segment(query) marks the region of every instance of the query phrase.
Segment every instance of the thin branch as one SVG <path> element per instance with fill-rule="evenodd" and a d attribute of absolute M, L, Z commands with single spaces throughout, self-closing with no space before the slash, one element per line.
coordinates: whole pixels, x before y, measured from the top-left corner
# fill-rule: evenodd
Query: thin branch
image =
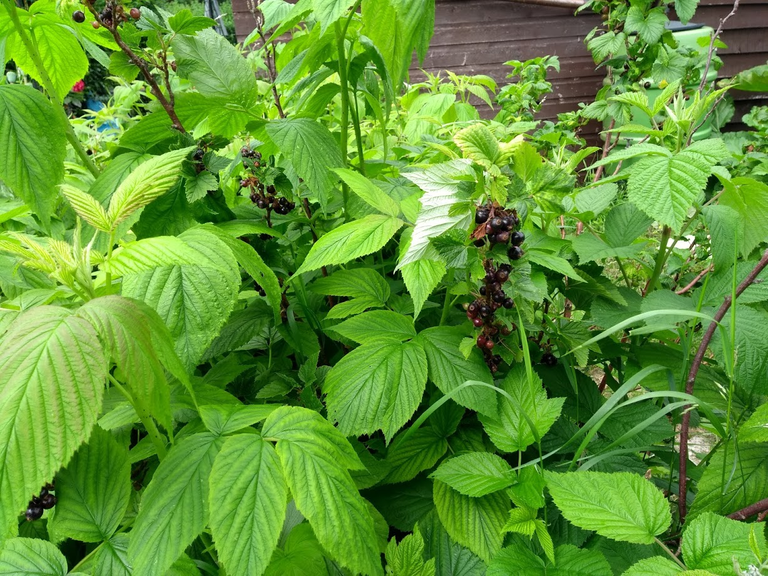
<path fill-rule="evenodd" d="M 685 408 L 682 420 L 680 438 L 679 471 L 679 502 L 678 500 L 680 522 L 683 523 L 687 512 L 687 479 L 688 445 L 690 422 L 690 405 Z M 696 379 L 707 349 L 713 337 L 719 323 L 731 307 L 732 299 L 729 294 L 724 300 L 706 331 L 695 355 L 686 382 L 686 393 L 692 395 Z M 762 258 L 748 275 L 737 287 L 735 293 L 736 298 L 742 294 L 756 279 L 759 274 L 768 266 L 768 251 L 767 249 Z"/>
<path fill-rule="evenodd" d="M 711 264 L 701 272 L 686 286 L 676 291 L 676 294 L 681 295 L 686 293 L 692 289 L 704 276 L 713 270 L 713 266 Z"/>
<path fill-rule="evenodd" d="M 768 511 L 768 498 L 766 498 L 750 505 L 742 509 L 732 513 L 727 516 L 729 518 L 742 521 L 756 514 Z"/>
<path fill-rule="evenodd" d="M 612 149 L 611 142 L 612 133 L 609 131 L 614 128 L 616 120 L 612 118 L 606 133 L 606 137 L 601 155 L 600 160 L 604 160 Z M 601 178 L 604 171 L 604 165 L 601 165 L 596 171 L 593 179 L 593 183 L 597 182 Z M 576 234 L 579 235 L 583 232 L 584 224 L 580 221 L 578 221 L 576 229 Z M 616 142 L 618 142 L 618 133 L 616 136 Z"/>
<path fill-rule="evenodd" d="M 714 53 L 716 41 L 722 33 L 725 24 L 737 11 L 739 6 L 740 0 L 734 0 L 733 7 L 729 14 L 720 20 L 717 30 L 714 33 L 711 38 L 708 50 L 706 62 L 699 87 L 697 91 L 701 94 L 706 84 L 708 73 L 710 68 Z"/>
<path fill-rule="evenodd" d="M 272 50 L 270 53 L 270 44 L 266 38 L 263 28 L 264 19 L 260 7 L 261 1 L 259 0 L 254 4 L 249 3 L 249 8 L 255 20 L 255 25 L 265 51 L 265 62 L 267 66 L 267 71 L 271 85 L 271 89 L 276 107 L 280 118 L 285 119 L 286 115 L 282 107 L 280 96 L 275 83 L 277 76 L 276 63 L 276 48 L 272 42 Z"/>

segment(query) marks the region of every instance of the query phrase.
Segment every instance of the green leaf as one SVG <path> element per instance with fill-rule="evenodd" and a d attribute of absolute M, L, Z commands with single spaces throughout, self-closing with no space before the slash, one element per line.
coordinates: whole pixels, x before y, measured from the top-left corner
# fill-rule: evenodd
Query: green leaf
<path fill-rule="evenodd" d="M 0 553 L 0 575 L 9 576 L 65 576 L 68 572 L 66 557 L 51 543 L 40 539 L 22 538 L 14 538 L 6 542 Z"/>
<path fill-rule="evenodd" d="M 187 157 L 192 148 L 179 149 L 152 158 L 136 167 L 120 185 L 112 196 L 107 213 L 110 223 L 110 230 L 114 231 L 119 223 L 125 220 L 134 213 L 165 193 L 171 188 L 178 178 L 181 170 L 182 161 Z"/>
<path fill-rule="evenodd" d="M 516 481 L 516 475 L 507 462 L 495 454 L 484 452 L 472 452 L 454 457 L 444 461 L 430 477 L 445 483 L 453 489 L 466 496 L 479 497 L 508 488 Z"/>
<path fill-rule="evenodd" d="M 611 54 L 620 55 L 626 52 L 625 42 L 626 36 L 623 32 L 618 34 L 612 31 L 608 31 L 598 36 L 592 38 L 587 42 L 588 49 L 592 52 L 595 63 L 599 63 Z"/>
<path fill-rule="evenodd" d="M 717 575 L 728 576 L 733 574 L 735 560 L 745 569 L 749 564 L 754 564 L 756 560 L 750 546 L 750 535 L 752 531 L 752 525 L 722 517 L 708 512 L 700 515 L 687 524 L 683 536 L 681 549 L 686 566 L 691 569 L 707 570 Z M 759 531 L 758 547 L 764 552 L 766 545 L 764 533 Z"/>
<path fill-rule="evenodd" d="M 266 576 L 304 576 L 310 574 L 322 574 L 327 573 L 325 555 L 324 551 L 317 540 L 309 524 L 303 523 L 293 528 L 288 535 L 282 547 L 276 550 L 266 572 Z"/>
<path fill-rule="evenodd" d="M 332 327 L 331 330 L 346 338 L 361 344 L 367 344 L 385 341 L 402 342 L 416 337 L 416 332 L 412 321 L 409 317 L 387 310 L 371 311 L 358 315 Z"/>
<path fill-rule="evenodd" d="M 649 216 L 654 219 L 669 226 L 676 232 L 680 230 L 689 210 L 706 185 L 712 166 L 704 154 L 688 149 L 669 157 L 656 155 L 644 157 L 631 167 L 627 190 L 629 200 Z"/>
<path fill-rule="evenodd" d="M 560 398 L 548 399 L 540 379 L 534 374 L 532 383 L 528 383 L 528 378 L 523 364 L 516 364 L 499 386 L 513 398 L 514 402 L 503 396 L 499 399 L 499 413 L 493 416 L 481 414 L 479 418 L 486 432 L 494 444 L 502 451 L 513 452 L 525 449 L 536 441 L 528 419 L 534 424 L 539 439 L 545 435 L 560 415 L 564 399 Z"/>
<path fill-rule="evenodd" d="M 382 341 L 370 342 L 352 351 L 339 361 L 328 373 L 323 389 L 327 396 L 327 405 L 329 417 L 338 422 L 340 431 L 346 436 L 357 436 L 373 433 L 380 428 L 389 442 L 397 431 L 405 425 L 419 406 L 425 389 L 427 377 L 427 361 L 423 348 L 417 343 L 390 342 L 385 337 Z"/>
<path fill-rule="evenodd" d="M 252 434 L 231 437 L 225 442 L 214 463 L 210 478 L 211 529 L 219 557 L 228 573 L 260 576 L 264 573 L 277 544 L 286 514 L 288 490 L 278 456 L 271 444 Z"/>
<path fill-rule="evenodd" d="M 677 564 L 671 560 L 660 556 L 643 559 L 632 565 L 628 570 L 624 572 L 624 576 L 676 576 L 687 573 Z"/>
<path fill-rule="evenodd" d="M 683 24 L 687 24 L 693 17 L 700 0 L 675 0 L 675 12 L 679 19 Z"/>
<path fill-rule="evenodd" d="M 432 468 L 448 449 L 448 443 L 444 436 L 440 434 L 433 428 L 429 426 L 423 426 L 404 440 L 396 438 L 387 454 L 387 462 L 390 466 L 390 471 L 384 480 L 385 483 L 399 483 L 411 480 L 424 470 Z"/>
<path fill-rule="evenodd" d="M 209 192 L 216 191 L 219 186 L 219 182 L 211 172 L 203 171 L 193 177 L 186 178 L 184 184 L 187 201 L 191 204 L 198 201 L 207 196 Z"/>
<path fill-rule="evenodd" d="M 768 241 L 768 185 L 750 178 L 740 177 L 723 184 L 724 188 L 719 201 L 720 205 L 729 207 L 737 212 L 743 225 L 740 241 L 741 255 L 746 256 L 762 242 Z"/>
<path fill-rule="evenodd" d="M 357 172 L 344 168 L 339 168 L 334 170 L 349 187 L 355 193 L 366 203 L 383 214 L 396 217 L 400 214 L 400 208 L 397 202 L 368 179 Z"/>
<path fill-rule="evenodd" d="M 486 576 L 486 565 L 482 560 L 465 547 L 454 541 L 443 527 L 435 510 L 433 509 L 420 520 L 418 525 L 423 534 L 425 545 L 425 556 L 435 558 L 436 574 L 440 576 Z"/>
<path fill-rule="evenodd" d="M 79 446 L 88 438 L 101 410 L 104 385 L 107 374 L 107 360 L 95 330 L 86 320 L 72 316 L 69 310 L 43 305 L 19 315 L 4 335 L 0 349 L 0 485 L 0 535 L 7 534 L 9 528 L 16 525 L 18 514 L 26 507 L 31 495 L 37 493 L 71 457 Z"/>
<path fill-rule="evenodd" d="M 417 525 L 413 533 L 405 537 L 398 543 L 394 537 L 390 540 L 385 553 L 387 568 L 387 574 L 393 576 L 435 576 L 435 559 L 424 560 L 424 542 Z"/>
<path fill-rule="evenodd" d="M 727 515 L 768 497 L 768 444 L 739 444 L 737 451 L 730 442 L 727 451 L 721 447 L 716 450 L 697 485 L 698 491 L 688 515 L 690 521 L 700 514 L 706 512 Z M 725 485 L 721 479 L 727 478 Z"/>
<path fill-rule="evenodd" d="M 554 550 L 554 562 L 545 561 L 536 555 L 528 548 L 521 544 L 517 544 L 503 548 L 490 562 L 486 576 L 507 576 L 511 574 L 525 574 L 525 576 L 612 576 L 613 572 L 605 557 L 598 551 L 586 549 L 580 549 L 575 546 L 569 545 L 560 546 Z"/>
<path fill-rule="evenodd" d="M 488 128 L 483 124 L 473 124 L 461 130 L 454 135 L 453 139 L 456 144 L 462 151 L 465 158 L 468 158 L 487 169 L 499 163 L 503 157 L 501 149 L 497 140 Z"/>
<path fill-rule="evenodd" d="M 162 365 L 154 347 L 150 321 L 147 317 L 149 313 L 154 314 L 153 310 L 129 299 L 117 296 L 106 296 L 91 300 L 79 309 L 76 314 L 91 323 L 98 334 L 110 356 L 124 376 L 131 392 L 146 414 L 152 414 L 167 430 L 172 428 L 170 404 L 170 391 Z"/>
<path fill-rule="evenodd" d="M 507 519 L 509 507 L 509 499 L 502 491 L 475 498 L 463 495 L 442 482 L 435 480 L 433 496 L 436 508 L 442 524 L 452 538 L 469 549 L 487 563 L 502 548 L 502 531 Z"/>
<path fill-rule="evenodd" d="M 109 61 L 109 69 L 110 74 L 120 77 L 128 82 L 133 82 L 137 77 L 140 71 L 138 67 L 134 64 L 124 52 L 120 51 L 115 51 L 110 54 Z"/>
<path fill-rule="evenodd" d="M 76 36 L 65 22 L 53 13 L 54 3 L 45 2 L 38 6 L 32 6 L 29 12 L 22 9 L 16 9 L 28 37 L 31 37 L 39 53 L 44 69 L 51 82 L 59 100 L 63 100 L 70 91 L 76 82 L 84 78 L 88 70 L 88 59 Z M 5 39 L 6 60 L 11 59 L 31 77 L 41 85 L 45 84 L 35 61 L 15 28 Z"/>
<path fill-rule="evenodd" d="M 418 317 L 427 299 L 432 292 L 438 285 L 446 272 L 446 265 L 441 261 L 421 259 L 409 263 L 401 267 L 400 270 L 408 292 L 413 300 L 414 306 L 414 319 Z"/>
<path fill-rule="evenodd" d="M 260 404 L 246 405 L 235 404 L 226 406 L 216 405 L 210 405 L 200 406 L 199 410 L 200 416 L 207 429 L 217 436 L 222 436 L 230 434 L 251 426 L 267 418 L 280 405 L 272 404 Z"/>
<path fill-rule="evenodd" d="M 167 326 L 174 340 L 176 352 L 189 371 L 196 364 L 228 318 L 236 300 L 240 284 L 239 267 L 227 245 L 212 233 L 202 229 L 191 229 L 175 238 L 164 237 L 152 238 L 131 243 L 115 252 L 109 264 L 115 275 L 123 275 L 123 295 L 143 301 L 156 310 Z"/>
<path fill-rule="evenodd" d="M 373 520 L 366 503 L 359 494 L 347 468 L 362 469 L 362 464 L 348 441 L 334 427 L 314 411 L 296 407 L 282 407 L 271 414 L 265 423 L 262 432 L 264 438 L 277 440 L 277 451 L 297 508 L 309 521 L 319 541 L 337 562 L 355 572 L 371 575 L 381 574 L 379 551 Z"/>
<path fill-rule="evenodd" d="M 467 230 L 471 222 L 471 214 L 469 208 L 456 213 L 451 210 L 462 198 L 459 194 L 461 180 L 474 179 L 474 173 L 468 160 L 460 159 L 444 163 L 433 165 L 423 171 L 403 173 L 405 177 L 422 189 L 424 193 L 420 200 L 421 206 L 407 251 L 402 255 L 398 264 L 398 269 L 409 263 L 419 260 L 427 254 L 430 247 L 430 240 L 454 228 Z"/>
<path fill-rule="evenodd" d="M 62 184 L 61 189 L 62 193 L 67 199 L 77 215 L 99 231 L 105 232 L 109 232 L 111 228 L 111 223 L 104 207 L 91 195 L 73 186 Z"/>
<path fill-rule="evenodd" d="M 469 358 L 465 358 L 460 349 L 461 342 L 465 335 L 463 329 L 447 327 L 433 327 L 421 332 L 416 340 L 422 344 L 426 353 L 429 366 L 429 378 L 444 394 L 448 394 L 469 380 L 478 380 L 491 383 L 492 379 L 490 372 L 479 351 L 473 350 Z M 497 401 L 495 392 L 488 387 L 470 386 L 452 395 L 452 399 L 461 405 L 484 414 L 496 415 Z"/>
<path fill-rule="evenodd" d="M 223 104 L 234 105 L 245 110 L 254 107 L 258 104 L 259 92 L 255 76 L 248 62 L 228 40 L 212 30 L 204 30 L 192 36 L 177 35 L 171 43 L 177 64 L 177 72 L 181 77 L 189 80 L 199 93 L 206 97 L 220 100 Z"/>
<path fill-rule="evenodd" d="M 132 576 L 132 569 L 127 556 L 127 551 L 129 539 L 128 534 L 123 533 L 119 533 L 114 535 L 111 539 L 104 542 L 97 550 L 93 558 L 93 574 L 108 574 L 111 576 Z M 85 564 L 81 567 L 85 570 Z"/>
<path fill-rule="evenodd" d="M 529 508 L 513 508 L 509 513 L 509 517 L 503 529 L 503 532 L 509 532 L 521 534 L 531 539 L 535 531 L 537 511 Z"/>
<path fill-rule="evenodd" d="M 661 492 L 649 481 L 640 476 L 626 472 L 613 473 L 589 472 L 576 472 L 563 474 L 549 473 L 545 475 L 550 493 L 564 517 L 576 526 L 616 540 L 641 544 L 651 544 L 657 536 L 665 531 L 671 523 L 671 515 L 668 503 Z"/>
<path fill-rule="evenodd" d="M 768 404 L 761 404 L 752 414 L 747 421 L 743 423 L 739 429 L 739 433 L 738 437 L 740 442 L 768 442 Z"/>
<path fill-rule="evenodd" d="M 725 205 L 713 205 L 704 207 L 702 211 L 706 220 L 710 233 L 713 258 L 716 271 L 725 271 L 732 267 L 737 252 L 736 248 L 744 242 L 738 241 L 744 238 L 744 224 L 737 211 Z"/>
<path fill-rule="evenodd" d="M 96 425 L 87 445 L 81 446 L 67 466 L 56 476 L 56 494 L 57 502 L 53 518 L 48 525 L 49 532 L 59 537 L 67 537 L 85 542 L 99 542 L 109 539 L 121 523 L 131 496 L 131 472 L 127 449 L 116 442 L 111 434 Z"/>
<path fill-rule="evenodd" d="M 751 394 L 768 394 L 768 383 L 765 376 L 768 369 L 768 341 L 765 337 L 765 328 L 768 323 L 768 311 L 741 304 L 736 304 L 736 321 L 733 327 L 735 354 L 734 378 L 738 386 L 743 390 Z M 724 344 L 722 331 L 717 331 L 712 341 L 712 347 L 718 359 L 723 359 L 731 348 L 731 343 Z M 728 313 L 722 323 L 723 328 L 729 340 L 732 326 L 731 317 Z"/>
<path fill-rule="evenodd" d="M 567 260 L 553 254 L 539 250 L 529 250 L 526 254 L 528 258 L 531 262 L 564 275 L 571 279 L 581 282 L 585 281 L 576 271 Z"/>
<path fill-rule="evenodd" d="M 194 16 L 191 10 L 185 8 L 179 11 L 168 19 L 168 24 L 173 31 L 177 34 L 184 34 L 191 35 L 216 25 L 216 21 L 210 18 L 198 16 Z"/>
<path fill-rule="evenodd" d="M 12 192 L 32 208 L 45 224 L 49 222 L 56 200 L 56 185 L 63 179 L 66 150 L 66 136 L 64 123 L 43 94 L 29 86 L 5 85 L 0 87 L 0 139 L 4 153 L 0 162 L 0 178 Z"/>
<path fill-rule="evenodd" d="M 306 258 L 295 274 L 299 274 L 321 268 L 325 266 L 342 264 L 380 250 L 404 224 L 401 220 L 389 216 L 379 215 L 370 215 L 365 218 L 342 225 L 321 237 L 312 247 Z"/>
<path fill-rule="evenodd" d="M 209 520 L 209 477 L 214 461 L 224 440 L 205 431 L 188 437 L 173 446 L 156 470 L 149 485 L 144 493 L 131 535 L 128 552 L 133 568 L 133 576 L 154 576 L 165 573 L 184 551 L 203 530 Z"/>
<path fill-rule="evenodd" d="M 337 21 L 345 15 L 354 2 L 354 0 L 312 0 L 312 4 L 315 16 L 321 24 L 321 33 L 324 33 L 329 26 Z"/>
<path fill-rule="evenodd" d="M 336 141 L 325 126 L 308 118 L 291 119 L 270 121 L 266 126 L 267 133 L 283 154 L 290 161 L 299 177 L 303 179 L 311 192 L 316 195 L 322 206 L 326 206 L 338 180 L 338 176 L 332 170 L 343 167 L 343 161 Z"/>
<path fill-rule="evenodd" d="M 326 277 L 319 278 L 312 283 L 310 289 L 317 294 L 354 298 L 368 297 L 384 305 L 390 297 L 390 289 L 385 279 L 377 272 L 369 268 L 357 268 L 353 269 L 339 270 Z"/>
<path fill-rule="evenodd" d="M 633 5 L 627 13 L 625 24 L 625 32 L 637 32 L 644 41 L 650 44 L 658 42 L 665 30 L 665 26 L 668 21 L 663 9 L 659 8 L 649 10 L 645 15 L 643 5 Z"/>
<path fill-rule="evenodd" d="M 645 214 L 633 204 L 629 203 L 625 203 L 614 207 L 610 210 L 606 217 L 605 228 L 605 236 L 606 240 L 612 247 L 617 248 L 631 245 L 637 238 L 647 231 L 648 227 L 652 224 L 653 220 Z"/>

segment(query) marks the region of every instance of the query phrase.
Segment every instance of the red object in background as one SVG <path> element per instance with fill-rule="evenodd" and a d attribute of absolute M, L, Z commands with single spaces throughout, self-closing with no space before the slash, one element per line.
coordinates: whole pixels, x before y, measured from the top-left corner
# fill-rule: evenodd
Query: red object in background
<path fill-rule="evenodd" d="M 85 88 L 85 84 L 83 80 L 78 80 L 80 81 L 76 82 L 71 91 L 77 93 L 83 92 Z"/>

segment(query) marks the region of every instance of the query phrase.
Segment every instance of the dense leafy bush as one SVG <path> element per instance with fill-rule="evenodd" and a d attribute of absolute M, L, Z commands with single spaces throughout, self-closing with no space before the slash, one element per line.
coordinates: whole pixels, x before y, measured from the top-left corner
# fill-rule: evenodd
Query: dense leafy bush
<path fill-rule="evenodd" d="M 246 54 L 210 30 L 212 21 L 192 13 L 37 0 L 28 11 L 1 0 L 0 45 L 26 76 L 0 87 L 0 228 L 0 574 L 187 575 L 607 575 L 760 573 L 768 554 L 763 524 L 751 521 L 768 508 L 767 365 L 766 223 L 768 219 L 765 110 L 757 109 L 746 120 L 753 132 L 696 141 L 694 134 L 731 87 L 764 89 L 765 69 L 756 69 L 717 89 L 703 81 L 697 56 L 677 53 L 663 30 L 665 12 L 651 3 L 612 7 L 604 29 L 588 39 L 597 59 L 622 78 L 581 112 L 540 124 L 535 119 L 555 58 L 509 63 L 514 83 L 500 88 L 490 78 L 441 75 L 404 85 L 414 51 L 423 58 L 433 29 L 434 3 L 429 0 L 266 0 Z M 118 86 L 104 111 L 68 120 L 62 101 L 88 70 L 87 52 L 108 68 Z M 619 118 L 600 151 L 577 136 L 587 118 Z M 689 59 L 664 75 L 661 93 L 654 100 L 637 80 L 677 57 Z M 641 142 L 627 148 L 621 132 L 641 134 Z M 496 111 L 494 120 L 483 120 L 475 103 Z"/>

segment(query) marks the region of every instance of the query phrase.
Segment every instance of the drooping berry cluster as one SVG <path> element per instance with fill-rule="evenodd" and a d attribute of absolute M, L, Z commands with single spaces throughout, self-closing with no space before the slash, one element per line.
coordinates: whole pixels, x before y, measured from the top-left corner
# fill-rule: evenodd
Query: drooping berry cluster
<path fill-rule="evenodd" d="M 501 356 L 492 353 L 499 335 L 506 336 L 512 332 L 506 325 L 495 322 L 495 312 L 502 307 L 509 309 L 514 308 L 514 301 L 505 294 L 503 284 L 508 281 L 512 267 L 508 264 L 501 264 L 497 269 L 489 259 L 484 262 L 486 273 L 479 291 L 481 297 L 469 304 L 467 308 L 467 316 L 477 328 L 483 328 L 476 341 L 477 345 L 483 352 L 486 363 L 494 374 L 498 369 L 502 361 Z"/>
<path fill-rule="evenodd" d="M 525 254 L 520 247 L 525 239 L 525 234 L 518 230 L 520 222 L 515 210 L 508 211 L 494 205 L 477 207 L 475 221 L 478 225 L 473 234 L 476 246 L 481 247 L 485 245 L 486 241 L 492 246 L 498 244 L 511 244 L 507 254 L 511 261 L 518 260 Z"/>
<path fill-rule="evenodd" d="M 123 5 L 118 2 L 111 0 L 107 0 L 105 7 L 98 14 L 98 19 L 92 22 L 92 26 L 96 29 L 100 28 L 102 24 L 107 28 L 112 29 L 129 20 L 129 16 L 132 20 L 137 20 L 141 18 L 141 12 L 139 8 L 134 7 L 127 11 Z M 85 20 L 85 13 L 81 10 L 75 10 L 72 15 L 73 20 L 78 23 L 83 23 Z M 86 1 L 86 5 L 96 13 L 91 2 Z"/>
<path fill-rule="evenodd" d="M 33 496 L 29 503 L 25 514 L 26 520 L 31 522 L 41 518 L 45 510 L 48 510 L 52 508 L 56 505 L 57 497 L 49 492 L 54 490 L 54 486 L 49 483 L 44 486 L 41 490 L 39 496 Z"/>
<path fill-rule="evenodd" d="M 265 186 L 258 172 L 261 167 L 262 154 L 254 149 L 253 151 L 250 147 L 246 146 L 241 149 L 241 153 L 246 167 L 251 169 L 249 173 L 240 182 L 240 187 L 250 189 L 250 199 L 259 209 L 265 209 L 269 212 L 273 211 L 281 215 L 287 215 L 295 208 L 295 204 L 284 197 L 278 195 L 276 188 L 272 185 Z"/>
<path fill-rule="evenodd" d="M 557 365 L 558 361 L 554 354 L 550 352 L 545 352 L 541 358 L 541 363 L 549 367 L 553 367 Z"/>

